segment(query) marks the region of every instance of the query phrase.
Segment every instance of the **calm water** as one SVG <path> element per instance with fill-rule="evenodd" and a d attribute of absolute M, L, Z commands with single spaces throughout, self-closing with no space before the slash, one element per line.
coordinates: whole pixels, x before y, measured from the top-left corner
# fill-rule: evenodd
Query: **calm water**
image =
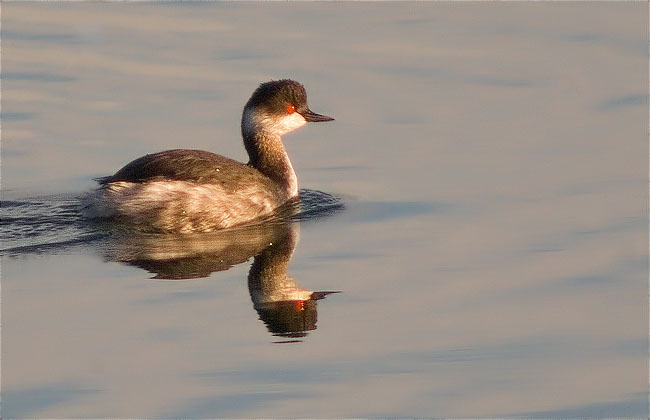
<path fill-rule="evenodd" d="M 648 100 L 647 3 L 331 3 L 206 3 L 178 4 L 4 3 L 2 9 L 2 411 L 3 418 L 136 417 L 506 417 L 648 417 Z M 179 147 L 205 149 L 246 161 L 239 133 L 240 111 L 258 83 L 285 76 L 305 83 L 313 110 L 337 118 L 333 123 L 311 125 L 284 138 L 306 198 L 301 216 L 291 222 L 258 226 L 218 235 L 178 237 L 136 236 L 112 227 L 89 225 L 78 217 L 78 196 L 93 187 L 92 177 L 107 175 L 144 153 Z M 295 298 L 314 291 L 313 299 L 299 304 Z"/>

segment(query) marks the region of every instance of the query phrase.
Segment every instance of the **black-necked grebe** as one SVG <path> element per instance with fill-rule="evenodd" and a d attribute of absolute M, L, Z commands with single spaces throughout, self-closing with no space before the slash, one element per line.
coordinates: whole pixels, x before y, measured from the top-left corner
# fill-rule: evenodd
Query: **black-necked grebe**
<path fill-rule="evenodd" d="M 332 121 L 332 118 L 312 112 L 308 107 L 305 89 L 299 82 L 285 79 L 263 83 L 255 91 L 245 106 L 241 123 L 243 140 L 250 159 L 248 165 L 207 151 L 180 149 L 170 150 L 144 156 L 129 163 L 112 176 L 99 179 L 100 188 L 85 199 L 84 214 L 91 218 L 110 218 L 124 222 L 142 230 L 169 232 L 207 232 L 242 225 L 268 215 L 298 194 L 297 178 L 282 142 L 281 136 L 309 122 Z"/>

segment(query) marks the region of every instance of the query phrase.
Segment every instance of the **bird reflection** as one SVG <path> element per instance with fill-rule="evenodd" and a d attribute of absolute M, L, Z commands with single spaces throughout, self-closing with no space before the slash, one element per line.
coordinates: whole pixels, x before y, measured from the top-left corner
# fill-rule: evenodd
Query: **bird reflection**
<path fill-rule="evenodd" d="M 270 244 L 255 257 L 248 276 L 248 286 L 253 305 L 262 320 L 273 335 L 289 338 L 300 338 L 306 336 L 308 331 L 316 329 L 317 313 L 317 301 L 334 292 L 316 292 L 300 288 L 293 278 L 287 275 L 287 268 L 298 239 L 297 225 L 290 225 L 288 229 L 278 230 L 275 242 Z"/>
<path fill-rule="evenodd" d="M 317 315 L 317 301 L 334 292 L 319 292 L 303 289 L 287 273 L 287 268 L 299 238 L 298 224 L 287 219 L 278 219 L 250 226 L 206 234 L 141 234 L 114 231 L 104 249 L 104 255 L 107 260 L 116 261 L 142 268 L 151 273 L 155 279 L 192 279 L 206 277 L 214 272 L 226 270 L 233 266 L 244 262 L 254 257 L 248 276 L 248 287 L 253 306 L 271 334 L 280 338 L 285 342 L 300 341 L 308 332 L 316 329 Z"/>

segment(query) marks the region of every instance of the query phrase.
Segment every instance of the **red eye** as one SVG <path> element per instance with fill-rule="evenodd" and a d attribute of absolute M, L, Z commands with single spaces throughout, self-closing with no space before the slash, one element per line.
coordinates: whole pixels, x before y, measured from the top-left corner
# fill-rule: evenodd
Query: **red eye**
<path fill-rule="evenodd" d="M 297 111 L 296 110 L 296 109 L 294 105 L 290 104 L 286 106 L 288 107 L 286 108 L 288 113 L 291 114 Z"/>

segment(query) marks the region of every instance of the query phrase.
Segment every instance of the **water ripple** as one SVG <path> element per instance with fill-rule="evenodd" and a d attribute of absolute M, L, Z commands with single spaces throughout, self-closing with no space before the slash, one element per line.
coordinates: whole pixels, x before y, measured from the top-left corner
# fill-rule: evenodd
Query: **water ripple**
<path fill-rule="evenodd" d="M 0 255 L 16 256 L 21 254 L 55 252 L 77 245 L 88 244 L 111 235 L 111 226 L 87 222 L 80 214 L 81 203 L 78 196 L 50 196 L 17 200 L 8 200 L 0 201 Z M 330 194 L 319 191 L 303 189 L 299 195 L 300 199 L 281 207 L 272 220 L 283 220 L 304 221 L 326 217 L 345 208 L 341 199 Z"/>

